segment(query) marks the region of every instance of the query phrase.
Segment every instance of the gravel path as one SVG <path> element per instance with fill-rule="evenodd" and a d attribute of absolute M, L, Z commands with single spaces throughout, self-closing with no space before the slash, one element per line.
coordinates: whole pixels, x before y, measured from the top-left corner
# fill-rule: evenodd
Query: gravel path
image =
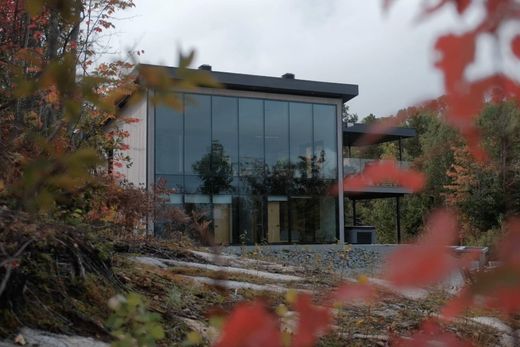
<path fill-rule="evenodd" d="M 338 247 L 330 248 L 313 248 L 301 246 L 300 247 L 282 248 L 259 247 L 251 249 L 247 248 L 241 249 L 226 250 L 223 252 L 264 260 L 268 260 L 278 262 L 282 264 L 302 267 L 307 270 L 322 271 L 333 271 L 346 276 L 354 276 L 360 274 L 374 274 L 379 270 L 384 259 L 384 257 L 380 252 L 358 248 L 352 248 L 347 246 L 342 248 Z"/>

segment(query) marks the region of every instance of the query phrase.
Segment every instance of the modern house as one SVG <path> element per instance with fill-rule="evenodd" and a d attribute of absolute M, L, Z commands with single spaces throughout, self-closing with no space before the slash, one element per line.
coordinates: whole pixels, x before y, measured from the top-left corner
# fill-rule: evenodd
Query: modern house
<path fill-rule="evenodd" d="M 120 170 L 130 182 L 150 187 L 162 179 L 176 192 L 169 197 L 171 205 L 202 213 L 212 220 L 211 227 L 216 242 L 221 244 L 290 243 L 345 243 L 344 198 L 351 193 L 343 191 L 344 165 L 343 148 L 354 145 L 359 132 L 364 132 L 359 126 L 345 127 L 342 121 L 342 105 L 359 94 L 357 85 L 311 81 L 295 79 L 293 74 L 285 74 L 281 78 L 222 72 L 212 72 L 213 77 L 226 88 L 200 88 L 195 91 L 179 91 L 176 95 L 183 100 L 181 110 L 149 102 L 154 90 L 148 90 L 148 96 L 136 104 L 121 106 L 124 115 L 140 119 L 141 122 L 123 125 L 130 135 L 128 155 L 133 159 L 133 166 Z M 381 187 L 368 189 L 365 196 L 398 196 L 407 192 Z M 410 135 L 395 128 L 396 133 L 388 134 L 388 139 L 396 139 Z M 177 68 L 167 69 L 172 78 L 177 78 Z M 161 226 L 158 222 L 154 230 L 160 233 Z M 204 65 L 202 69 L 211 70 L 210 66 Z"/>

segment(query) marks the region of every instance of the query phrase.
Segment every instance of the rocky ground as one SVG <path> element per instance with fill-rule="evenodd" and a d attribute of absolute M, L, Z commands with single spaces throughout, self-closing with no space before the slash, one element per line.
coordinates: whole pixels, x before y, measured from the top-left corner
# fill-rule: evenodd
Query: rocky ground
<path fill-rule="evenodd" d="M 137 292 L 146 298 L 150 309 L 162 315 L 167 338 L 159 344 L 165 346 L 182 345 L 189 333 L 200 338 L 200 345 L 208 345 L 218 337 L 218 331 L 210 324 L 209 315 L 229 312 L 237 303 L 260 296 L 274 309 L 286 303 L 286 293 L 293 290 L 311 293 L 318 299 L 343 282 L 353 280 L 356 275 L 363 273 L 369 276 L 368 280 L 377 285 L 383 299 L 378 304 L 349 306 L 335 311 L 335 329 L 319 341 L 321 346 L 388 346 L 391 336 L 409 336 L 424 319 L 433 316 L 438 318 L 439 309 L 450 295 L 439 289 L 416 289 L 407 294 L 372 276 L 383 260 L 378 253 L 349 247 L 332 250 L 323 249 L 317 252 L 303 248 L 291 250 L 254 249 L 242 252 L 240 256 L 231 252 L 215 254 L 206 249 L 191 250 L 172 247 L 165 249 L 154 247 L 134 247 L 113 255 L 113 271 L 125 290 Z M 479 346 L 512 345 L 515 329 L 494 317 L 488 312 L 478 312 L 456 321 L 444 323 L 449 330 Z M 26 328 L 43 328 L 28 319 L 26 327 L 10 335 L 4 342 L 5 346 L 12 345 L 16 338 L 42 346 L 78 346 L 70 341 L 78 341 L 79 336 L 63 336 L 60 329 L 51 325 L 45 326 L 55 334 Z M 115 293 L 113 288 L 103 288 L 98 286 L 95 291 L 97 301 L 89 304 L 100 305 Z M 95 340 L 79 340 L 86 346 L 101 346 L 110 340 L 102 334 Z M 90 320 L 98 323 L 101 330 L 104 317 L 91 312 Z M 288 329 L 296 318 L 290 310 L 285 313 Z M 53 338 L 52 343 L 48 343 L 49 336 Z"/>

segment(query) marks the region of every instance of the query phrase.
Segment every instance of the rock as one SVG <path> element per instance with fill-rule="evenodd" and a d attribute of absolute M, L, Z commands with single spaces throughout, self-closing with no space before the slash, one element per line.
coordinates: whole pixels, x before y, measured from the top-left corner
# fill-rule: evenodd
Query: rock
<path fill-rule="evenodd" d="M 401 296 L 411 300 L 420 300 L 426 298 L 429 294 L 427 290 L 419 288 L 399 288 L 386 281 L 382 279 L 374 278 L 368 278 L 368 281 L 373 284 L 391 292 L 399 296 Z"/>
<path fill-rule="evenodd" d="M 20 334 L 26 343 L 26 346 L 51 347 L 109 347 L 110 345 L 92 338 L 77 336 L 72 336 L 56 334 L 48 332 L 27 328 L 21 328 Z M 0 347 L 8 347 L 19 346 L 6 341 L 0 343 Z"/>
<path fill-rule="evenodd" d="M 190 276 L 182 275 L 180 277 L 192 280 L 203 284 L 219 286 L 228 289 L 247 289 L 257 291 L 267 291 L 279 293 L 284 293 L 288 291 L 288 288 L 270 284 L 263 285 L 246 282 L 226 280 L 220 280 L 209 278 L 210 277 Z M 306 290 L 297 290 L 303 292 L 311 292 Z"/>
<path fill-rule="evenodd" d="M 132 257 L 133 260 L 147 265 L 158 266 L 163 268 L 166 266 L 172 266 L 195 268 L 210 271 L 228 273 L 241 274 L 277 281 L 291 282 L 294 281 L 302 281 L 305 279 L 298 276 L 274 273 L 256 270 L 227 266 L 222 266 L 210 264 L 202 264 L 168 259 L 145 257 L 137 256 L 139 257 Z"/>
<path fill-rule="evenodd" d="M 196 320 L 188 318 L 182 317 L 178 318 L 183 321 L 190 329 L 196 332 L 209 342 L 212 346 L 215 343 L 219 335 L 218 330 L 213 327 L 208 326 L 206 323 Z"/>

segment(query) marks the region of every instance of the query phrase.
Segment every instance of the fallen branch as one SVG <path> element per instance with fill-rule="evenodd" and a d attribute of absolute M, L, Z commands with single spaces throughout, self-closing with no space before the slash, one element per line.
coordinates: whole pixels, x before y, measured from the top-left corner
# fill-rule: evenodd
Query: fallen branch
<path fill-rule="evenodd" d="M 19 257 L 28 245 L 33 242 L 33 239 L 30 239 L 23 244 L 15 253 L 13 256 L 9 256 L 2 245 L 0 245 L 0 250 L 6 258 L 0 262 L 0 268 L 4 267 L 6 270 L 5 274 L 0 284 L 0 297 L 1 297 L 6 287 L 11 274 L 13 269 L 17 267 Z"/>

